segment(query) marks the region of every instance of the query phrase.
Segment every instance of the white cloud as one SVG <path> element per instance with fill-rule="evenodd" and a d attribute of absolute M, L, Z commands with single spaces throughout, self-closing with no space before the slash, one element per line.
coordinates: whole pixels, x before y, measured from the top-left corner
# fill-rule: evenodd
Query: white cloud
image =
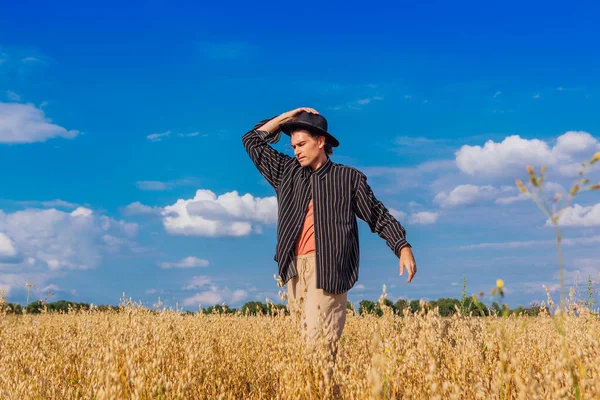
<path fill-rule="evenodd" d="M 217 196 L 209 190 L 198 190 L 194 198 L 189 200 L 179 199 L 175 204 L 165 207 L 163 213 L 163 225 L 169 234 L 208 236 L 246 236 L 253 232 L 260 232 L 260 224 L 274 224 L 277 220 L 277 204 L 276 197 L 256 198 L 249 194 L 240 196 L 237 191 L 234 191 Z"/>
<path fill-rule="evenodd" d="M 522 241 L 506 242 L 482 243 L 456 247 L 456 249 L 463 250 L 494 249 L 498 250 L 522 248 L 526 248 L 548 246 L 556 246 L 556 240 L 549 239 L 547 240 L 540 240 Z M 600 243 L 600 235 L 595 236 L 574 238 L 564 238 L 561 243 L 566 246 L 596 245 L 596 244 Z"/>
<path fill-rule="evenodd" d="M 505 197 L 500 197 L 495 200 L 495 204 L 506 205 L 514 203 L 518 201 L 522 201 L 527 200 L 532 201 L 532 199 L 526 194 L 519 191 L 516 187 L 503 187 L 502 190 L 503 193 L 512 192 L 517 194 Z M 563 194 L 566 192 L 563 186 L 555 182 L 549 181 L 545 181 L 543 185 L 542 191 L 545 196 L 550 199 L 554 198 L 554 195 L 558 193 Z"/>
<path fill-rule="evenodd" d="M 145 294 L 156 294 L 157 292 L 157 290 L 152 288 L 153 289 L 147 289 L 145 292 Z"/>
<path fill-rule="evenodd" d="M 0 260 L 10 259 L 16 256 L 17 254 L 14 243 L 5 233 L 0 232 Z"/>
<path fill-rule="evenodd" d="M 150 134 L 146 136 L 147 138 L 148 139 L 155 142 L 157 141 L 161 141 L 163 138 L 168 137 L 171 133 L 172 132 L 168 131 L 164 133 L 160 133 Z"/>
<path fill-rule="evenodd" d="M 22 266 L 29 268 L 33 267 L 45 269 L 52 271 L 68 269 L 88 269 L 97 267 L 107 252 L 115 252 L 121 249 L 126 240 L 119 240 L 107 241 L 105 236 L 110 235 L 116 238 L 130 238 L 137 234 L 137 224 L 128 223 L 124 221 L 118 221 L 108 217 L 95 215 L 92 210 L 80 207 L 70 213 L 60 211 L 56 209 L 28 209 L 8 214 L 0 211 L 0 231 L 4 237 L 8 237 L 18 251 L 18 256 Z"/>
<path fill-rule="evenodd" d="M 358 100 L 357 103 L 357 104 L 361 105 L 365 105 L 370 103 L 373 101 L 379 101 L 383 100 L 383 97 L 378 96 L 374 96 L 372 97 L 366 98 Z"/>
<path fill-rule="evenodd" d="M 195 276 L 188 280 L 186 285 L 182 288 L 185 290 L 192 290 L 197 289 L 204 286 L 212 284 L 212 279 L 206 276 Z"/>
<path fill-rule="evenodd" d="M 190 256 L 185 258 L 178 262 L 161 262 L 157 264 L 162 268 L 168 269 L 173 268 L 187 268 L 206 267 L 209 265 L 209 261 L 204 259 L 200 259 L 194 256 Z"/>
<path fill-rule="evenodd" d="M 450 193 L 443 191 L 437 194 L 433 201 L 443 207 L 452 207 L 472 204 L 480 201 L 492 199 L 497 194 L 497 189 L 490 185 L 480 186 L 469 184 L 456 186 Z"/>
<path fill-rule="evenodd" d="M 411 215 L 408 222 L 411 224 L 431 224 L 435 223 L 438 219 L 439 217 L 439 213 L 437 212 L 416 212 L 418 213 L 411 214 Z"/>
<path fill-rule="evenodd" d="M 530 199 L 527 194 L 521 193 L 520 194 L 512 196 L 504 197 L 499 198 L 495 200 L 496 205 L 497 204 L 504 205 L 511 204 L 518 201 L 529 200 L 531 200 Z"/>
<path fill-rule="evenodd" d="M 233 291 L 226 287 L 224 288 L 220 288 L 213 284 L 208 290 L 197 293 L 194 295 L 186 298 L 182 301 L 184 306 L 201 306 L 205 307 L 225 303 L 229 305 L 232 305 L 248 298 L 248 292 L 244 290 L 240 289 L 233 290 Z M 206 285 L 203 283 L 194 287 L 200 287 Z M 190 287 L 192 285 L 188 285 L 186 288 Z M 203 278 L 202 276 L 197 278 Z"/>
<path fill-rule="evenodd" d="M 34 207 L 55 208 L 59 208 L 74 209 L 80 206 L 75 203 L 73 203 L 58 199 L 46 201 L 20 201 L 17 203 L 25 207 Z"/>
<path fill-rule="evenodd" d="M 461 171 L 470 175 L 478 175 L 491 177 L 498 176 L 513 176 L 518 173 L 524 174 L 526 165 L 540 166 L 545 165 L 549 167 L 559 165 L 558 170 L 561 175 L 568 176 L 576 176 L 583 161 L 587 161 L 595 151 L 600 150 L 600 142 L 587 132 L 577 131 L 569 131 L 557 138 L 556 144 L 552 147 L 546 142 L 538 139 L 524 139 L 517 135 L 506 137 L 500 144 L 491 140 L 487 141 L 483 147 L 466 145 L 462 146 L 456 153 L 456 164 Z"/>
<path fill-rule="evenodd" d="M 34 63 L 41 62 L 43 61 L 38 58 L 30 56 L 26 57 L 25 57 L 20 60 L 24 63 Z"/>
<path fill-rule="evenodd" d="M 84 216 L 88 217 L 92 215 L 93 213 L 94 212 L 90 209 L 83 207 L 77 207 L 73 212 L 72 210 L 71 215 L 75 217 L 78 216 Z"/>
<path fill-rule="evenodd" d="M 160 207 L 151 207 L 143 204 L 138 201 L 129 204 L 121 210 L 122 214 L 130 216 L 131 215 L 161 215 L 164 210 Z"/>
<path fill-rule="evenodd" d="M 354 289 L 359 290 L 365 290 L 365 285 L 363 284 L 358 284 L 354 286 Z"/>
<path fill-rule="evenodd" d="M 73 138 L 81 132 L 75 130 L 68 130 L 51 122 L 50 120 L 46 118 L 44 112 L 31 104 L 7 103 L 0 102 L 0 143 L 22 143 L 43 142 L 54 137 Z"/>
<path fill-rule="evenodd" d="M 496 98 L 502 94 L 502 93 L 501 91 L 497 91 L 493 96 L 493 98 Z"/>
<path fill-rule="evenodd" d="M 560 226 L 571 227 L 579 226 L 580 227 L 585 227 L 600 226 L 600 202 L 594 205 L 585 207 L 578 204 L 568 207 L 561 212 L 558 222 Z M 546 226 L 553 226 L 550 220 L 546 220 Z"/>
<path fill-rule="evenodd" d="M 393 208 L 389 208 L 389 211 L 391 215 L 400 221 L 403 221 L 406 217 L 407 214 L 405 212 L 397 210 Z"/>
<path fill-rule="evenodd" d="M 148 181 L 150 180 L 140 181 L 136 182 L 137 187 L 142 190 L 153 191 L 163 191 L 171 189 L 178 186 L 192 185 L 197 182 L 193 179 L 184 178 L 186 179 L 179 179 L 165 182 L 161 181 Z"/>
<path fill-rule="evenodd" d="M 47 293 L 49 291 L 54 292 L 58 292 L 63 290 L 57 285 L 52 283 L 47 285 L 41 289 L 41 292 L 45 292 Z"/>
<path fill-rule="evenodd" d="M 541 97 L 539 93 L 536 94 L 531 98 L 535 99 L 539 99 Z"/>
<path fill-rule="evenodd" d="M 168 137 L 172 135 L 172 134 L 171 130 L 163 133 L 156 133 L 147 135 L 146 138 L 154 142 L 162 141 L 163 139 Z M 190 133 L 179 133 L 175 136 L 180 137 L 195 137 L 200 135 L 200 133 L 198 132 L 194 132 Z M 209 135 L 205 134 L 201 136 L 207 136 Z"/>
<path fill-rule="evenodd" d="M 15 101 L 17 102 L 21 100 L 21 96 L 16 93 L 12 91 L 8 90 L 9 91 L 6 91 L 7 98 L 11 101 Z"/>

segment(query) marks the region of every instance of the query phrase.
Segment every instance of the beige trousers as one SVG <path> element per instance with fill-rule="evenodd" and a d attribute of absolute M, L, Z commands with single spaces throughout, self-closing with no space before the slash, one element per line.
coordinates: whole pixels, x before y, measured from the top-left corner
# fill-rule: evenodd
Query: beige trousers
<path fill-rule="evenodd" d="M 316 277 L 315 272 L 316 260 L 315 253 L 297 256 L 297 268 L 298 274 L 288 282 L 288 308 L 294 322 L 300 324 L 302 337 L 310 344 L 314 344 L 320 339 L 324 338 L 334 358 L 337 352 L 337 344 L 342 334 L 346 320 L 347 293 L 337 294 L 332 294 L 316 288 Z"/>

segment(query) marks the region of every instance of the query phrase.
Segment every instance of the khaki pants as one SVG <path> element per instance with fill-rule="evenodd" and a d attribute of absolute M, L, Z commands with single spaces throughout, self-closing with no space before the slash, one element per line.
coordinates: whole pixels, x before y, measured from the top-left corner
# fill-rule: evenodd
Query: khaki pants
<path fill-rule="evenodd" d="M 316 260 L 315 253 L 297 256 L 297 268 L 298 274 L 288 282 L 288 308 L 294 322 L 300 324 L 302 336 L 308 344 L 316 344 L 317 340 L 324 339 L 334 359 L 337 353 L 337 344 L 342 334 L 346 320 L 347 293 L 337 294 L 332 294 L 316 288 L 316 277 L 315 272 Z"/>

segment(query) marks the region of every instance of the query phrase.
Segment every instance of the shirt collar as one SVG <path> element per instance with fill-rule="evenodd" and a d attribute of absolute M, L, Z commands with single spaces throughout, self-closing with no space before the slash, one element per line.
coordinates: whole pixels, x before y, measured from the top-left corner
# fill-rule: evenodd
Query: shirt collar
<path fill-rule="evenodd" d="M 307 173 L 307 175 L 316 174 L 319 178 L 323 179 L 332 167 L 333 163 L 329 157 L 327 157 L 327 159 L 325 163 L 316 170 L 314 171 L 309 167 L 304 168 Z"/>

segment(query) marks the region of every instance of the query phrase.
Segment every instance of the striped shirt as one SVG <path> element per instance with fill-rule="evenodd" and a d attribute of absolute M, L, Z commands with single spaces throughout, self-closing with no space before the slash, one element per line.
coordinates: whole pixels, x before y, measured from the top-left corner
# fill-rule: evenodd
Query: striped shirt
<path fill-rule="evenodd" d="M 302 167 L 296 158 L 277 151 L 268 143 L 276 143 L 280 139 L 281 131 L 270 132 L 258 130 L 264 120 L 243 136 L 242 141 L 247 152 L 258 170 L 276 191 L 278 208 L 277 242 L 274 260 L 278 263 L 279 276 L 284 284 L 297 275 L 295 246 L 302 229 L 308 204 L 312 196 L 313 202 L 316 269 L 316 287 L 332 294 L 344 293 L 351 289 L 358 279 L 359 265 L 359 246 L 357 216 L 368 224 L 372 232 L 377 233 L 399 258 L 401 248 L 409 246 L 404 228 L 374 195 L 363 173 L 354 168 L 335 163 L 329 159 L 315 171 L 308 167 Z"/>

